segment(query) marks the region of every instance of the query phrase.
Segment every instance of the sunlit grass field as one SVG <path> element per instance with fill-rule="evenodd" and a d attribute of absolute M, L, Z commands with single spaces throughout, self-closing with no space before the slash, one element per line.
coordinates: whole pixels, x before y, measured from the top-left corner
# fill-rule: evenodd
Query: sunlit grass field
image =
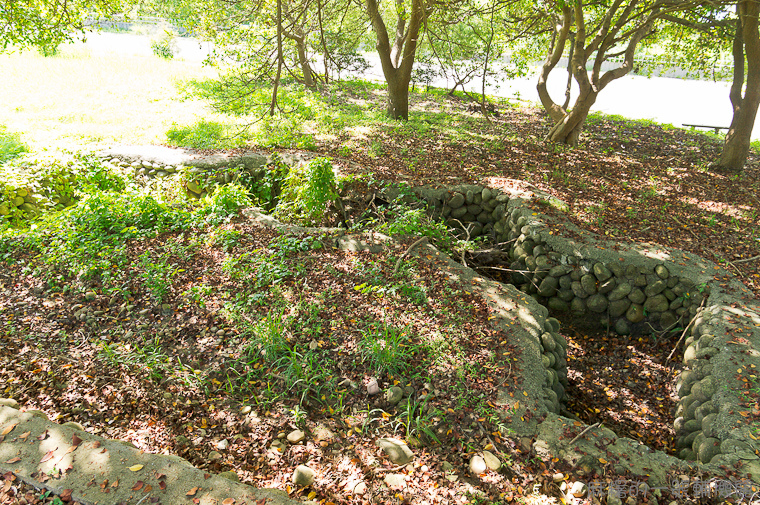
<path fill-rule="evenodd" d="M 190 79 L 203 79 L 216 75 L 213 70 L 198 63 L 164 59 L 154 56 L 137 56 L 117 54 L 92 54 L 82 47 L 63 46 L 57 56 L 44 57 L 35 51 L 0 55 L 0 124 L 6 126 L 8 131 L 20 133 L 22 141 L 36 151 L 52 148 L 100 147 L 116 143 L 166 143 L 166 130 L 174 123 L 181 125 L 192 124 L 203 118 L 207 120 L 217 119 L 202 100 L 184 100 L 178 91 L 177 84 Z"/>

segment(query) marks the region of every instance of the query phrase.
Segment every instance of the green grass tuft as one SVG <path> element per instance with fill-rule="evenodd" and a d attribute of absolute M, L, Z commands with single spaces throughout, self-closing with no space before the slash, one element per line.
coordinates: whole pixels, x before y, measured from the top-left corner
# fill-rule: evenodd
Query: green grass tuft
<path fill-rule="evenodd" d="M 20 134 L 8 132 L 5 126 L 0 125 L 0 164 L 4 163 L 25 153 L 29 152 L 29 148 L 21 140 Z"/>
<path fill-rule="evenodd" d="M 207 121 L 203 119 L 192 125 L 183 126 L 173 123 L 172 127 L 167 130 L 166 135 L 170 144 L 181 147 L 200 149 L 219 149 L 240 147 L 245 145 L 245 138 L 231 130 L 229 126 L 213 121 Z"/>

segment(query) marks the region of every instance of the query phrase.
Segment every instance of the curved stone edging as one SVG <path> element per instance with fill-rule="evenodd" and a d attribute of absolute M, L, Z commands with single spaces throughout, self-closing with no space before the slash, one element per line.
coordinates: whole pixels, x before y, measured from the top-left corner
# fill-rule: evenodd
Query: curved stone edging
<path fill-rule="evenodd" d="M 447 189 L 415 188 L 415 192 L 426 202 L 433 216 L 445 219 L 448 225 L 469 230 L 469 237 L 489 235 L 494 242 L 502 244 L 512 260 L 512 284 L 554 310 L 598 318 L 620 334 L 661 332 L 678 328 L 689 335 L 683 357 L 685 368 L 678 380 L 679 406 L 675 423 L 680 458 L 718 465 L 732 465 L 739 461 L 753 475 L 760 479 L 760 425 L 748 421 L 748 407 L 742 404 L 742 389 L 746 380 L 755 381 L 754 372 L 760 368 L 760 306 L 745 287 L 719 266 L 690 253 L 649 244 L 627 244 L 602 240 L 567 223 L 556 223 L 528 206 L 529 200 L 486 187 L 469 185 Z M 548 410 L 557 414 L 567 378 L 565 347 L 553 320 L 539 337 L 546 376 L 544 391 Z M 739 328 L 740 341 L 735 340 Z"/>
<path fill-rule="evenodd" d="M 597 427 L 584 432 L 588 427 L 554 413 L 559 407 L 559 398 L 553 386 L 562 383 L 555 367 L 546 365 L 546 352 L 555 352 L 560 356 L 564 340 L 557 332 L 559 321 L 548 316 L 548 310 L 532 297 L 512 286 L 484 278 L 474 271 L 454 261 L 427 243 L 412 250 L 410 254 L 427 257 L 452 279 L 470 284 L 485 300 L 494 312 L 490 323 L 507 334 L 520 350 L 520 379 L 515 379 L 517 390 L 499 389 L 497 402 L 502 418 L 509 424 L 509 431 L 503 436 L 531 440 L 531 448 L 539 456 L 547 459 L 558 458 L 585 474 L 627 475 L 642 479 L 643 493 L 649 492 L 649 486 L 669 486 L 678 475 L 700 472 L 719 478 L 727 478 L 725 470 L 742 466 L 743 471 L 756 482 L 760 480 L 760 463 L 754 451 L 756 447 L 743 440 L 749 439 L 746 425 L 733 430 L 717 431 L 726 437 L 720 445 L 726 451 L 713 457 L 709 464 L 681 459 L 651 449 L 637 441 L 618 436 L 607 428 Z M 353 235 L 339 230 L 334 242 L 337 248 L 354 251 L 379 251 L 391 238 L 377 233 Z M 256 210 L 249 210 L 245 215 L 259 223 L 286 231 L 289 227 Z M 707 315 L 712 310 L 709 306 L 694 325 L 703 332 L 719 321 Z M 714 289 L 708 300 L 714 302 L 720 311 L 723 291 Z M 726 426 L 733 421 L 727 406 L 724 418 L 716 419 L 715 426 Z M 309 232 L 313 230 L 296 228 L 291 231 Z M 739 450 L 746 443 L 751 449 Z"/>

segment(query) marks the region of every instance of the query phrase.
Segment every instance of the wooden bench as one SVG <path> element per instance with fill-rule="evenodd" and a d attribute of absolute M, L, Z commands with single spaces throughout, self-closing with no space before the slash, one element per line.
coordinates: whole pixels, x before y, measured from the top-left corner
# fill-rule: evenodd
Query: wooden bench
<path fill-rule="evenodd" d="M 702 128 L 713 129 L 715 133 L 715 134 L 719 134 L 721 130 L 725 129 L 729 129 L 729 127 L 716 126 L 710 125 L 686 124 L 682 124 L 682 126 L 687 127 L 691 127 L 691 129 L 698 128 Z"/>

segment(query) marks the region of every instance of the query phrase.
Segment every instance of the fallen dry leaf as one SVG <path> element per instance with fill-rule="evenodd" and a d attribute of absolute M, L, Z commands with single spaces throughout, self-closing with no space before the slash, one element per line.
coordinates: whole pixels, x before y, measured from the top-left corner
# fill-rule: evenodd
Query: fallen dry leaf
<path fill-rule="evenodd" d="M 139 471 L 140 470 L 145 466 L 141 464 L 137 464 L 130 467 L 129 468 L 130 471 L 135 472 Z"/>
<path fill-rule="evenodd" d="M 162 491 L 166 489 L 166 482 L 164 481 L 160 481 L 158 485 L 159 485 L 159 487 Z"/>
<path fill-rule="evenodd" d="M 60 498 L 63 502 L 67 502 L 71 501 L 72 489 L 64 489 L 59 496 Z"/>
<path fill-rule="evenodd" d="M 136 491 L 138 491 L 143 488 L 144 484 L 144 482 L 142 481 L 137 481 L 131 489 L 131 490 Z"/>
<path fill-rule="evenodd" d="M 186 496 L 194 496 L 197 492 L 199 489 L 198 487 L 194 487 L 186 493 Z"/>
<path fill-rule="evenodd" d="M 21 460 L 21 458 L 19 457 L 15 457 L 5 462 L 8 464 L 12 464 L 17 462 Z"/>
<path fill-rule="evenodd" d="M 150 485 L 146 485 L 144 491 L 146 493 L 148 493 L 152 491 L 152 486 Z"/>
<path fill-rule="evenodd" d="M 21 435 L 18 438 L 24 441 L 26 441 L 26 439 L 31 433 L 31 431 L 26 431 L 28 432 L 25 432 Z"/>
<path fill-rule="evenodd" d="M 233 498 L 227 498 L 222 501 L 222 505 L 234 505 L 235 501 L 235 499 Z"/>
<path fill-rule="evenodd" d="M 72 445 L 74 446 L 78 446 L 82 441 L 82 439 L 80 437 L 79 438 L 75 432 L 72 436 Z"/>
<path fill-rule="evenodd" d="M 54 450 L 51 450 L 46 453 L 41 460 L 40 463 L 44 463 L 44 462 L 48 461 L 53 458 L 54 454 Z"/>
<path fill-rule="evenodd" d="M 2 432 L 0 432 L 0 435 L 4 436 L 11 432 L 17 425 L 19 423 L 14 423 L 5 428 L 4 428 Z"/>

